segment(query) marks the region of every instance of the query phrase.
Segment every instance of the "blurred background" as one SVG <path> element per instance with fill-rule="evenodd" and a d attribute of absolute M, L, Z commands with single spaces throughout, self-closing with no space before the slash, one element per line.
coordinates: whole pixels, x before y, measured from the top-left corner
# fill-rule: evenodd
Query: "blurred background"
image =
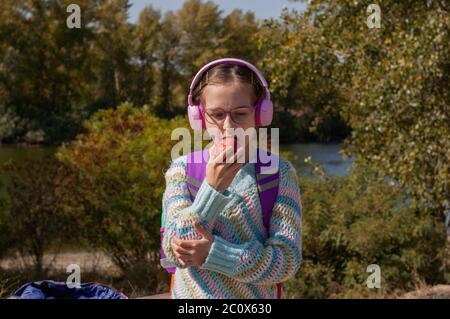
<path fill-rule="evenodd" d="M 287 298 L 397 297 L 437 288 L 449 291 L 450 277 L 448 252 L 450 127 L 450 1 L 378 1 L 380 27 L 371 27 L 374 11 L 368 10 L 373 1 L 225 1 L 29 0 L 1 0 L 0 5 L 0 297 L 8 295 L 26 281 L 48 279 L 66 281 L 68 264 L 80 264 L 82 282 L 95 281 L 110 285 L 134 298 L 167 292 L 169 277 L 159 266 L 159 232 L 162 194 L 165 187 L 164 172 L 170 164 L 171 132 L 176 127 L 189 127 L 186 115 L 187 92 L 193 76 L 205 64 L 217 58 L 236 57 L 250 61 L 262 70 L 270 85 L 275 111 L 273 126 L 280 129 L 280 152 L 297 167 L 303 208 L 303 261 L 300 272 L 285 284 Z M 380 289 L 368 289 L 366 282 L 370 263 L 380 265 L 382 280 Z M 70 28 L 66 26 L 67 8 L 73 2 L 81 8 L 81 28 Z"/>

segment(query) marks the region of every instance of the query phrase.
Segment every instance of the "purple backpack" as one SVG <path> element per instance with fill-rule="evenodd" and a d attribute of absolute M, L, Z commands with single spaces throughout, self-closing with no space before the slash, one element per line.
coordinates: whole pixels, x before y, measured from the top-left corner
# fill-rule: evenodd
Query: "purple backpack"
<path fill-rule="evenodd" d="M 263 214 L 263 222 L 267 230 L 269 231 L 271 214 L 278 194 L 279 174 L 279 170 L 278 168 L 274 174 L 265 174 L 261 173 L 262 169 L 272 163 L 270 162 L 265 164 L 260 161 L 260 152 L 265 153 L 272 159 L 274 158 L 278 161 L 279 159 L 276 155 L 266 151 L 257 149 L 257 157 L 255 168 L 258 190 L 261 205 Z M 186 171 L 187 175 L 187 183 L 190 194 L 191 200 L 194 201 L 196 195 L 206 175 L 206 167 L 209 157 L 209 149 L 205 149 L 188 154 Z M 164 212 L 163 210 L 160 232 L 161 242 L 164 234 Z M 277 299 L 280 299 L 282 294 L 282 283 L 277 283 Z M 160 259 L 165 261 L 166 257 L 161 244 L 160 251 Z M 166 271 L 172 274 L 172 287 L 173 281 L 173 275 L 175 272 L 176 268 L 166 268 Z"/>

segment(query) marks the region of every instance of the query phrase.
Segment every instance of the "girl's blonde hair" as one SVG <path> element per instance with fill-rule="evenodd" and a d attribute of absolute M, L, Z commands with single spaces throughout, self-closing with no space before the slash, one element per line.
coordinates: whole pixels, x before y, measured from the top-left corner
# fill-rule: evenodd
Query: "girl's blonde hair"
<path fill-rule="evenodd" d="M 213 67 L 203 74 L 200 81 L 193 90 L 193 100 L 197 105 L 201 102 L 204 105 L 203 91 L 207 85 L 221 85 L 233 83 L 241 83 L 250 84 L 253 89 L 253 97 L 254 95 L 253 107 L 259 99 L 263 97 L 264 91 L 264 87 L 255 73 L 247 67 L 235 64 L 220 64 L 214 67 Z"/>

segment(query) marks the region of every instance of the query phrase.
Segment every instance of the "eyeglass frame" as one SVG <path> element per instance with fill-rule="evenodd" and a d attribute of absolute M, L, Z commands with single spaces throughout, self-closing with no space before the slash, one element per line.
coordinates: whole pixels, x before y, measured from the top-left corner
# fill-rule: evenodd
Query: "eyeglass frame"
<path fill-rule="evenodd" d="M 256 110 L 256 106 L 248 106 L 242 105 L 244 106 L 239 106 L 229 111 L 227 111 L 222 108 L 216 108 L 213 110 L 219 110 L 230 116 L 230 118 L 234 123 L 239 125 L 242 124 L 235 121 L 232 115 L 232 112 L 237 109 L 244 108 L 253 110 L 252 111 L 253 114 Z M 220 126 L 220 125 L 217 121 L 213 119 L 203 106 L 204 105 L 200 105 L 200 110 L 201 108 L 202 115 L 205 120 L 206 121 L 211 124 L 216 124 L 214 125 Z M 226 118 L 226 116 L 221 122 L 222 126 Z M 214 123 L 210 122 L 211 119 Z M 207 120 L 209 116 L 210 120 Z"/>

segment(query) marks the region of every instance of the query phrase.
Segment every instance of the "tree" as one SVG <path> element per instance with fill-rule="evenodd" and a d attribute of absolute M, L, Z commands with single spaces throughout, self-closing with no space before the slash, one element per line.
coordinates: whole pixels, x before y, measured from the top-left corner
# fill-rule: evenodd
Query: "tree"
<path fill-rule="evenodd" d="M 343 66 L 333 44 L 333 38 L 328 36 L 327 31 L 311 24 L 309 18 L 295 11 L 284 11 L 280 19 L 271 19 L 265 21 L 258 32 L 256 44 L 257 50 L 264 53 L 259 64 L 266 76 L 270 82 L 270 87 L 276 109 L 274 121 L 274 125 L 281 128 L 282 140 L 292 142 L 302 139 L 335 140 L 342 139 L 348 135 L 348 130 L 340 114 L 345 97 L 341 91 L 340 80 Z"/>
<path fill-rule="evenodd" d="M 442 5 L 444 1 L 382 1 L 382 25 L 380 29 L 369 29 L 365 23 L 368 15 L 366 10 L 371 1 L 312 1 L 306 14 L 312 21 L 313 25 L 321 29 L 334 39 L 334 44 L 344 61 L 341 83 L 342 90 L 347 97 L 341 112 L 352 129 L 352 134 L 347 143 L 346 152 L 359 160 L 370 164 L 407 189 L 412 197 L 439 218 L 443 217 L 445 210 L 449 208 L 449 190 L 450 124 L 449 117 L 450 93 L 448 86 L 450 75 L 450 13 Z"/>
<path fill-rule="evenodd" d="M 164 118 L 170 118 L 175 113 L 174 108 L 174 104 L 181 99 L 176 97 L 175 89 L 180 86 L 181 80 L 180 71 L 178 66 L 179 56 L 181 51 L 179 46 L 180 36 L 176 23 L 176 16 L 172 11 L 165 14 L 164 19 L 161 24 L 161 31 L 158 37 L 158 47 L 156 52 L 158 76 L 159 83 L 157 85 L 153 107 L 155 114 Z M 178 97 L 182 94 L 179 92 Z"/>
<path fill-rule="evenodd" d="M 254 12 L 246 12 L 244 13 L 240 10 L 236 9 L 223 18 L 221 34 L 219 40 L 220 45 L 226 49 L 226 55 L 229 56 L 245 59 L 257 63 L 260 56 L 263 56 L 263 52 L 256 50 L 255 45 L 255 34 L 258 32 L 260 23 L 255 20 Z"/>
<path fill-rule="evenodd" d="M 190 76 L 195 73 L 205 64 L 218 57 L 222 56 L 226 52 L 224 48 L 220 47 L 218 40 L 220 35 L 221 27 L 221 14 L 222 12 L 214 2 L 208 1 L 204 3 L 200 0 L 187 0 L 176 14 L 176 25 L 181 38 L 179 43 L 182 53 L 178 62 L 183 75 Z"/>
<path fill-rule="evenodd" d="M 132 63 L 133 67 L 133 85 L 131 89 L 128 93 L 130 100 L 136 105 L 154 105 L 153 99 L 153 95 L 157 81 L 156 67 L 157 57 L 156 53 L 159 45 L 159 35 L 161 32 L 161 15 L 159 11 L 155 10 L 150 6 L 146 6 L 139 15 L 138 21 L 133 30 L 133 58 Z"/>
<path fill-rule="evenodd" d="M 90 61 L 93 75 L 95 79 L 96 105 L 93 110 L 94 111 L 100 108 L 114 107 L 127 100 L 127 93 L 131 78 L 132 71 L 130 62 L 132 55 L 132 29 L 130 25 L 127 21 L 128 17 L 128 11 L 131 6 L 129 0 L 110 0 L 106 1 L 100 1 L 96 15 L 94 44 L 90 53 Z"/>
<path fill-rule="evenodd" d="M 70 1 L 13 1 L 7 0 L 0 3 L 1 20 L 0 25 L 0 92 L 1 102 L 9 113 L 19 117 L 23 124 L 15 126 L 14 132 L 10 132 L 6 138 L 18 141 L 23 140 L 29 142 L 50 142 L 70 138 L 78 129 L 81 120 L 85 115 L 87 101 L 91 99 L 89 74 L 85 71 L 90 67 L 87 62 L 92 34 L 93 15 L 97 2 L 85 0 L 77 2 L 83 9 L 82 29 L 70 29 L 66 27 L 66 8 Z"/>

